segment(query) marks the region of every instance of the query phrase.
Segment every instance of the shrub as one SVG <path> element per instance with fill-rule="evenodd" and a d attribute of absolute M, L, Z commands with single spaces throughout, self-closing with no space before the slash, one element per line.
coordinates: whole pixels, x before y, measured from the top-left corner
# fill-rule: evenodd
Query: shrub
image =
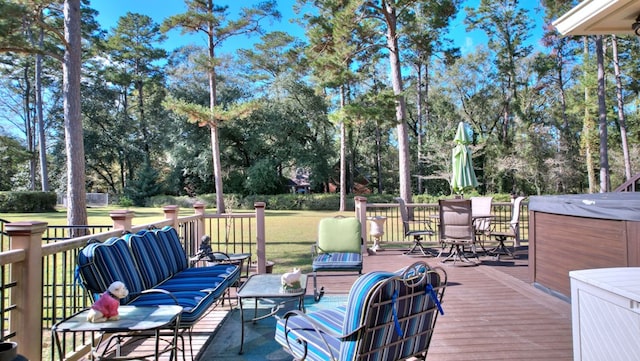
<path fill-rule="evenodd" d="M 54 212 L 56 211 L 55 207 L 57 202 L 57 196 L 55 192 L 38 192 L 32 191 L 30 192 L 0 192 L 0 212 L 9 213 L 29 213 L 50 212 Z"/>

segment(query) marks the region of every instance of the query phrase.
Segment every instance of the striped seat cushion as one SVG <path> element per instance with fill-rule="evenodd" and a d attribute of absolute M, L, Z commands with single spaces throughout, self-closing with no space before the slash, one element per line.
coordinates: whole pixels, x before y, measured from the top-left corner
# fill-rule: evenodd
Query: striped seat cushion
<path fill-rule="evenodd" d="M 343 270 L 348 271 L 355 270 L 359 271 L 362 270 L 362 254 L 358 253 L 351 253 L 334 252 L 330 253 L 322 253 L 315 257 L 312 263 L 312 271 L 335 270 Z"/>
<path fill-rule="evenodd" d="M 175 272 L 173 266 L 163 254 L 163 249 L 159 247 L 157 238 L 153 232 L 143 231 L 136 234 L 128 234 L 123 237 L 127 243 L 141 272 L 144 283 L 146 288 L 151 288 L 160 283 L 170 278 Z"/>
<path fill-rule="evenodd" d="M 180 327 L 187 327 L 191 326 L 200 319 L 215 302 L 217 299 L 214 295 L 206 292 L 188 291 L 183 291 L 179 292 L 172 292 L 171 295 L 177 299 L 179 305 L 183 307 L 180 322 Z M 168 295 L 160 293 L 148 293 L 139 296 L 127 304 L 138 306 L 176 305 L 174 299 Z"/>
<path fill-rule="evenodd" d="M 303 338 L 307 343 L 307 356 L 304 360 L 331 360 L 332 355 L 335 359 L 340 353 L 340 349 L 341 343 L 339 339 L 327 334 L 323 332 L 318 333 L 314 331 L 314 325 L 308 318 L 300 316 L 288 317 L 286 328 L 291 332 L 287 336 L 285 333 L 285 319 L 279 319 L 276 326 L 275 340 L 287 349 L 287 340 L 295 356 L 300 357 L 305 352 L 302 344 L 297 341 Z M 340 334 L 345 313 L 345 307 L 341 306 L 333 309 L 326 309 L 311 313 L 307 315 L 311 319 L 329 328 L 335 333 Z M 328 352 L 325 340 L 330 347 Z"/>

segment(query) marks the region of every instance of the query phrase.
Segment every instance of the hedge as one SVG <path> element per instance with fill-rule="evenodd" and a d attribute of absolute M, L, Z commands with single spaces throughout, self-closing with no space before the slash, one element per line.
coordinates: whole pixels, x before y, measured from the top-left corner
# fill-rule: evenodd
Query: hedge
<path fill-rule="evenodd" d="M 15 192 L 7 191 L 5 192 L 0 192 L 0 212 L 5 213 L 29 213 L 52 212 L 56 211 L 55 207 L 57 202 L 57 197 L 55 192 L 37 192 L 33 191 L 25 192 Z"/>

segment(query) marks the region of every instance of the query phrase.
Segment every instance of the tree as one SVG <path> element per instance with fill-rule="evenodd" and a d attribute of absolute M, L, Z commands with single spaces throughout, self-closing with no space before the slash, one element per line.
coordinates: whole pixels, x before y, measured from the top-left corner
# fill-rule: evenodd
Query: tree
<path fill-rule="evenodd" d="M 0 174 L 0 191 L 7 191 L 14 190 L 15 179 L 12 178 L 19 172 L 20 166 L 22 164 L 29 159 L 29 154 L 27 151 L 17 140 L 7 136 L 0 135 L 0 159 L 3 165 L 3 170 Z"/>
<path fill-rule="evenodd" d="M 618 114 L 618 120 L 620 131 L 621 144 L 623 153 L 623 157 L 625 176 L 625 180 L 628 181 L 632 175 L 627 134 L 627 128 L 624 109 L 623 87 L 621 77 L 620 62 L 619 64 L 620 59 L 618 53 L 618 43 L 617 38 L 614 34 L 611 38 L 612 40 L 612 52 L 613 50 L 612 58 L 614 65 L 614 69 L 616 88 L 616 95 Z"/>
<path fill-rule="evenodd" d="M 120 18 L 116 27 L 107 41 L 107 48 L 110 52 L 111 57 L 115 64 L 111 69 L 111 78 L 123 86 L 125 93 L 132 84 L 137 93 L 137 123 L 140 135 L 136 138 L 141 139 L 147 159 L 150 155 L 150 136 L 149 121 L 145 115 L 146 110 L 144 89 L 149 80 L 159 75 L 158 67 L 153 63 L 166 57 L 166 50 L 152 46 L 162 42 L 167 38 L 159 30 L 159 25 L 155 24 L 149 16 L 138 14 L 129 13 Z M 125 115 L 129 116 L 129 109 L 124 109 Z"/>
<path fill-rule="evenodd" d="M 600 193 L 602 193 L 610 191 L 609 176 L 608 149 L 608 136 L 606 115 L 607 111 L 606 106 L 605 83 L 604 56 L 604 43 L 602 35 L 597 35 L 595 41 L 597 65 L 598 87 L 597 86 L 598 101 L 600 148 Z"/>
<path fill-rule="evenodd" d="M 416 102 L 416 119 L 415 134 L 417 138 L 417 156 L 419 160 L 424 158 L 422 156 L 424 137 L 425 123 L 429 123 L 429 105 L 430 73 L 432 57 L 442 54 L 443 62 L 450 65 L 460 56 L 459 49 L 451 46 L 451 40 L 446 38 L 446 31 L 451 19 L 457 12 L 460 4 L 460 0 L 449 0 L 445 1 L 430 1 L 416 4 L 416 15 L 411 23 L 407 27 L 406 46 L 409 50 L 407 60 L 413 64 L 415 72 Z M 422 184 L 422 162 L 418 161 L 418 194 L 423 193 Z"/>
<path fill-rule="evenodd" d="M 215 116 L 214 112 L 217 105 L 216 68 L 219 62 L 215 52 L 216 47 L 230 38 L 236 36 L 262 32 L 260 22 L 267 17 L 271 17 L 279 19 L 280 15 L 276 10 L 276 2 L 272 0 L 260 3 L 252 8 L 243 8 L 238 20 L 227 20 L 227 7 L 213 5 L 213 0 L 185 0 L 188 9 L 186 13 L 169 17 L 162 26 L 163 32 L 175 28 L 181 28 L 184 33 L 201 32 L 207 36 L 207 58 L 202 60 L 202 65 L 208 74 L 209 86 L 209 115 L 207 119 L 199 118 L 197 121 L 200 126 L 208 126 L 211 133 L 211 144 L 216 192 L 216 199 L 217 213 L 225 213 L 225 208 L 223 194 L 223 187 L 218 134 L 218 129 L 220 118 Z"/>
<path fill-rule="evenodd" d="M 358 2 L 346 2 L 342 4 L 336 4 L 331 1 L 315 3 L 319 10 L 319 15 L 308 18 L 307 32 L 310 42 L 307 52 L 309 63 L 320 86 L 328 88 L 338 89 L 339 109 L 329 118 L 339 125 L 340 142 L 339 151 L 340 176 L 339 187 L 340 197 L 339 210 L 343 212 L 346 208 L 346 195 L 349 190 L 349 184 L 347 180 L 347 129 L 345 107 L 350 101 L 349 84 L 356 78 L 352 68 L 356 56 L 366 44 L 358 45 L 358 39 L 353 35 L 362 31 L 360 17 L 355 12 Z"/>
<path fill-rule="evenodd" d="M 519 116 L 519 109 L 518 88 L 521 81 L 517 76 L 518 64 L 531 53 L 532 47 L 524 43 L 529 36 L 532 25 L 528 20 L 529 16 L 525 9 L 519 8 L 517 0 L 481 0 L 480 5 L 477 9 L 466 7 L 467 15 L 465 22 L 470 30 L 478 28 L 484 31 L 488 37 L 488 46 L 495 54 L 496 80 L 502 87 L 501 131 L 498 137 L 507 148 L 512 143 L 510 131 L 512 121 Z"/>
<path fill-rule="evenodd" d="M 67 158 L 67 221 L 69 225 L 86 225 L 88 221 L 86 207 L 85 173 L 83 132 L 80 103 L 81 68 L 82 64 L 81 52 L 82 48 L 81 17 L 80 0 L 64 0 L 64 36 L 65 42 L 63 64 L 63 86 L 65 133 L 65 142 Z M 73 232 L 72 237 L 80 236 L 79 231 Z"/>
<path fill-rule="evenodd" d="M 405 16 L 410 16 L 411 7 L 417 3 L 417 1 L 409 1 L 399 2 L 384 0 L 378 5 L 370 1 L 365 2 L 363 10 L 369 13 L 373 19 L 378 20 L 384 31 L 385 35 L 390 67 L 393 92 L 396 97 L 396 126 L 398 142 L 398 155 L 400 196 L 407 203 L 412 203 L 412 198 L 410 172 L 410 162 L 409 144 L 406 115 L 407 116 L 401 67 L 399 40 L 401 33 L 399 27 L 406 21 Z"/>

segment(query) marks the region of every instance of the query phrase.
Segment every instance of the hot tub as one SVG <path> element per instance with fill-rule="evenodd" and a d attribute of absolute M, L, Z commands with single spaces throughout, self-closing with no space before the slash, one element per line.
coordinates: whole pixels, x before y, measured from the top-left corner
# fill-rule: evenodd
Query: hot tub
<path fill-rule="evenodd" d="M 569 271 L 584 269 L 619 267 L 640 266 L 640 193 L 630 192 L 613 192 L 609 193 L 545 196 L 531 196 L 529 202 L 529 278 L 538 286 L 568 300 L 571 293 Z"/>

